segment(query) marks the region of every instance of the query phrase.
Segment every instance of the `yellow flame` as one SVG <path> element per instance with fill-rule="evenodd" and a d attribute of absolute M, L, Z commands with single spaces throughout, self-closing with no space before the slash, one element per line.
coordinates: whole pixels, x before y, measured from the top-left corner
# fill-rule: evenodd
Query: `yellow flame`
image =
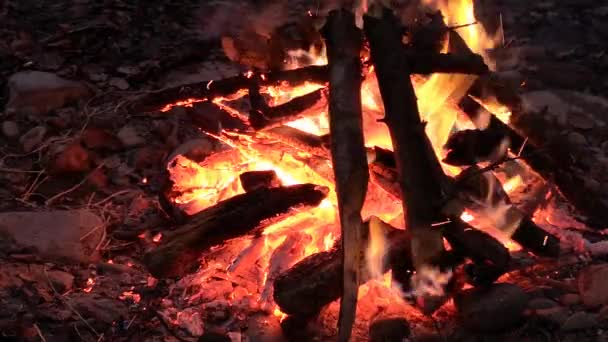
<path fill-rule="evenodd" d="M 384 224 L 379 218 L 372 216 L 369 220 L 369 241 L 366 250 L 367 269 L 371 279 L 383 280 L 384 256 L 388 247 L 388 243 L 385 234 L 385 229 L 382 228 Z"/>

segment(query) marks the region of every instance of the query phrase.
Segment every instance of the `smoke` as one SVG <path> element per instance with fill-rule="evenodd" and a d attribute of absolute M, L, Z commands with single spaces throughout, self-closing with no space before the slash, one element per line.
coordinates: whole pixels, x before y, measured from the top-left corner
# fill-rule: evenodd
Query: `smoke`
<path fill-rule="evenodd" d="M 202 37 L 206 39 L 211 39 L 226 36 L 240 36 L 247 32 L 254 32 L 263 37 L 269 37 L 272 31 L 276 28 L 286 23 L 289 19 L 288 2 L 282 1 L 259 1 L 258 3 L 241 1 L 227 0 L 217 0 L 204 4 L 200 11 L 201 33 Z"/>

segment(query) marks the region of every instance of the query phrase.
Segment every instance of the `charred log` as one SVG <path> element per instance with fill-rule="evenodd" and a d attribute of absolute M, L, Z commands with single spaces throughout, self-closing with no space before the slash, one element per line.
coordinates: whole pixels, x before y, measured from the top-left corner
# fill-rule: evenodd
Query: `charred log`
<path fill-rule="evenodd" d="M 191 99 L 201 100 L 206 99 L 211 100 L 217 97 L 228 97 L 248 89 L 252 81 L 250 77 L 242 75 L 219 80 L 210 80 L 163 89 L 144 94 L 131 101 L 128 105 L 128 109 L 132 112 L 148 112 L 160 110 L 172 104 Z M 404 57 L 410 61 L 412 73 L 422 74 L 441 73 L 485 74 L 488 70 L 481 57 L 474 54 L 465 55 L 455 54 L 443 54 L 428 52 L 413 52 L 403 52 Z M 265 74 L 259 86 L 278 86 L 297 87 L 308 82 L 322 84 L 329 82 L 329 66 L 309 66 L 298 69 L 272 72 Z"/>
<path fill-rule="evenodd" d="M 511 203 L 510 199 L 503 189 L 499 180 L 492 174 L 486 173 L 485 175 L 481 173 L 479 167 L 473 166 L 460 174 L 457 178 L 455 187 L 459 194 L 459 199 L 463 201 L 465 206 L 476 212 L 483 213 L 488 208 L 491 210 L 500 206 L 506 208 L 504 219 L 506 223 L 502 232 L 531 252 L 539 256 L 558 257 L 560 253 L 560 246 L 558 238 L 536 225 L 529 217 L 530 213 L 525 213 Z M 494 193 L 488 194 L 489 189 L 494 189 Z M 492 186 L 491 183 L 499 185 L 500 186 Z M 489 197 L 490 201 L 486 201 Z"/>
<path fill-rule="evenodd" d="M 467 269 L 467 273 L 469 280 L 473 285 L 482 286 L 491 284 L 507 271 L 510 260 L 510 255 L 508 249 L 500 242 L 488 234 L 472 227 L 459 219 L 455 218 L 443 228 L 443 232 L 444 236 L 448 241 L 454 252 L 463 258 L 470 258 L 473 262 Z"/>
<path fill-rule="evenodd" d="M 411 331 L 410 330 L 409 324 L 405 318 L 395 317 L 383 317 L 381 318 L 376 318 L 370 325 L 369 331 L 370 341 L 371 342 L 402 341 L 407 339 L 410 335 Z"/>
<path fill-rule="evenodd" d="M 203 131 L 209 133 L 219 135 L 222 130 L 235 131 L 244 131 L 248 129 L 247 123 L 240 118 L 233 115 L 217 106 L 217 105 L 209 101 L 193 104 L 192 108 L 186 108 L 186 112 L 191 122 Z"/>
<path fill-rule="evenodd" d="M 608 220 L 608 195 L 606 191 L 608 184 L 608 165 L 605 158 L 607 125 L 605 114 L 608 109 L 608 102 L 602 99 L 578 93 L 556 91 L 553 95 L 547 95 L 531 93 L 522 95 L 522 106 L 514 108 L 509 125 L 529 138 L 530 142 L 542 150 L 553 160 L 555 167 L 550 173 L 541 174 L 554 182 L 563 195 L 587 218 L 590 225 L 602 229 Z M 554 96 L 548 100 L 546 96 Z"/>
<path fill-rule="evenodd" d="M 250 111 L 249 121 L 252 127 L 256 130 L 262 130 L 280 126 L 284 124 L 304 117 L 317 115 L 327 106 L 327 97 L 325 89 L 320 89 L 308 94 L 297 97 L 283 104 L 272 107 L 264 104 L 258 105 L 259 109 Z"/>
<path fill-rule="evenodd" d="M 448 152 L 446 156 L 443 160 L 446 164 L 457 166 L 468 166 L 487 161 L 492 162 L 503 159 L 507 156 L 508 138 L 503 132 L 494 130 L 465 130 L 454 133 L 450 136 L 444 147 Z"/>
<path fill-rule="evenodd" d="M 417 101 L 410 78 L 412 71 L 409 66 L 409 61 L 403 58 L 399 52 L 402 48 L 401 37 L 397 20 L 390 11 L 384 9 L 381 20 L 370 16 L 364 17 L 364 28 L 370 44 L 371 57 L 375 67 L 380 91 L 385 107 L 385 121 L 388 126 L 393 143 L 404 212 L 406 217 L 406 224 L 412 233 L 413 246 L 417 248 L 411 252 L 417 269 L 439 255 L 443 249 L 443 243 L 440 231 L 431 227 L 432 224 L 443 220 L 440 204 L 443 200 L 443 185 L 445 177 L 426 134 L 418 112 Z"/>
<path fill-rule="evenodd" d="M 313 155 L 330 159 L 329 143 L 329 136 L 319 136 L 305 132 L 295 128 L 287 126 L 282 126 L 270 129 L 263 133 L 272 138 L 276 138 L 286 144 L 300 151 L 312 154 Z"/>
<path fill-rule="evenodd" d="M 265 170 L 263 171 L 253 171 L 245 172 L 239 175 L 241 185 L 246 192 L 250 192 L 262 188 L 267 188 L 278 187 L 282 185 L 280 180 L 274 170 Z"/>
<path fill-rule="evenodd" d="M 304 259 L 279 276 L 274 283 L 274 299 L 282 311 L 290 315 L 302 316 L 307 317 L 316 315 L 324 306 L 342 297 L 342 251 L 337 247 L 328 251 L 314 254 Z M 385 265 L 385 272 L 394 266 L 397 270 L 406 271 L 412 271 L 409 247 L 410 238 L 408 232 L 391 227 L 385 224 L 384 229 L 390 245 L 385 252 L 388 261 Z M 367 272 L 362 272 L 361 284 L 368 280 Z M 368 239 L 368 229 L 364 238 Z M 340 241 L 337 245 L 341 245 Z"/>
<path fill-rule="evenodd" d="M 452 186 L 452 198 L 445 207 L 456 206 L 448 211 L 458 213 L 467 208 L 482 216 L 489 209 L 496 208 L 501 205 L 508 209 L 506 213 L 506 221 L 517 223 L 513 230 L 508 232 L 512 239 L 533 253 L 540 256 L 557 257 L 560 252 L 559 239 L 538 226 L 529 217 L 532 213 L 524 212 L 512 204 L 509 198 L 500 185 L 500 181 L 493 175 L 488 173 L 483 174 L 478 167 L 473 166 L 460 174 L 456 179 L 448 178 Z M 376 158 L 370 165 L 372 180 L 382 188 L 397 199 L 401 199 L 401 193 L 398 186 L 397 173 L 394 167 L 394 158 L 389 151 L 376 148 Z M 493 189 L 493 194 L 488 193 L 489 189 Z M 493 183 L 498 186 L 492 186 L 489 182 Z"/>
<path fill-rule="evenodd" d="M 240 75 L 219 80 L 210 80 L 154 91 L 143 95 L 133 100 L 129 105 L 129 109 L 134 112 L 144 112 L 160 110 L 165 106 L 190 99 L 212 99 L 219 96 L 227 97 L 248 89 L 252 80 L 247 75 Z M 267 74 L 259 85 L 266 86 L 275 86 L 282 85 L 295 87 L 303 84 L 307 82 L 320 83 L 326 83 L 328 78 L 327 70 L 327 66 L 311 66 L 294 70 L 272 72 Z"/>
<path fill-rule="evenodd" d="M 362 71 L 360 54 L 363 44 L 362 32 L 356 27 L 354 15 L 346 10 L 337 10 L 330 13 L 324 32 L 327 44 L 329 68 L 329 118 L 332 162 L 334 173 L 341 232 L 342 286 L 343 295 L 340 302 L 339 323 L 339 341 L 349 341 L 356 312 L 358 289 L 360 282 L 364 251 L 363 238 L 365 231 L 361 216 L 361 212 L 366 195 L 369 177 L 363 130 L 361 93 Z"/>
<path fill-rule="evenodd" d="M 247 193 L 235 196 L 188 218 L 188 221 L 166 237 L 161 245 L 147 253 L 144 257 L 144 263 L 152 275 L 158 278 L 176 277 L 185 275 L 196 266 L 198 259 L 204 251 L 229 239 L 258 232 L 273 221 L 290 213 L 292 209 L 304 206 L 316 206 L 324 199 L 328 192 L 327 188 L 311 184 L 298 185 L 275 188 L 263 188 Z"/>

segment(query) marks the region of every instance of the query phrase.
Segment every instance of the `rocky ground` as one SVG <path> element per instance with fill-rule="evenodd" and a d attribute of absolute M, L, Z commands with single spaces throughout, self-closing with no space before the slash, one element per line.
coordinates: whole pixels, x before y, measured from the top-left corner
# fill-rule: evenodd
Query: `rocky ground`
<path fill-rule="evenodd" d="M 203 28 L 208 27 L 205 17 L 214 10 L 214 2 L 195 1 L 114 1 L 64 0 L 60 1 L 0 0 L 0 236 L 0 335 L 2 340 L 85 341 L 195 340 L 208 341 L 236 341 L 250 329 L 265 330 L 240 324 L 239 330 L 203 328 L 205 320 L 230 321 L 210 311 L 195 311 L 189 321 L 202 324 L 180 325 L 179 317 L 166 317 L 161 314 L 170 283 L 149 277 L 140 262 L 141 252 L 157 243 L 163 232 L 171 227 L 171 220 L 156 200 L 167 156 L 193 139 L 204 139 L 183 112 L 147 114 L 129 112 L 121 105 L 138 92 L 200 80 L 217 79 L 247 70 L 226 60 L 218 40 Z M 558 262 L 551 262 L 512 273 L 506 280 L 516 281 L 519 288 L 499 287 L 489 293 L 477 294 L 472 304 L 465 293 L 456 303 L 463 324 L 458 329 L 412 330 L 412 340 L 493 341 L 497 340 L 558 341 L 601 341 L 608 340 L 608 266 L 601 257 L 569 256 Z M 479 15 L 485 18 L 500 12 L 505 30 L 505 48 L 498 52 L 499 69 L 508 73 L 527 90 L 565 89 L 603 96 L 608 89 L 608 52 L 604 42 L 608 36 L 608 8 L 599 1 L 540 1 L 499 0 L 479 5 Z M 218 294 L 227 297 L 233 288 L 224 283 Z M 251 334 L 249 340 L 265 341 L 263 334 Z M 315 1 L 301 6 L 315 10 Z M 509 333 L 495 335 L 496 331 L 507 328 Z M 213 149 L 214 142 L 208 142 L 207 153 Z"/>

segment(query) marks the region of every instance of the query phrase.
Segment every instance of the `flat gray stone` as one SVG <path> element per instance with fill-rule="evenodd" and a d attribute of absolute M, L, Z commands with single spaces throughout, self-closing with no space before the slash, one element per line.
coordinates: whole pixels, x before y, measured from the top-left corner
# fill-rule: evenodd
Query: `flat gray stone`
<path fill-rule="evenodd" d="M 43 115 L 53 110 L 61 108 L 67 104 L 74 101 L 92 96 L 93 94 L 89 86 L 82 82 L 73 81 L 64 79 L 52 73 L 36 71 L 22 71 L 11 76 L 8 81 L 8 87 L 10 91 L 9 100 L 6 107 L 7 113 L 18 113 L 28 115 Z"/>
<path fill-rule="evenodd" d="M 18 245 L 34 249 L 43 258 L 50 260 L 55 260 L 79 263 L 89 263 L 96 262 L 101 258 L 96 248 L 101 241 L 104 224 L 100 217 L 87 210 L 65 211 L 31 212 L 10 212 L 0 213 L 0 231 L 15 240 Z"/>

